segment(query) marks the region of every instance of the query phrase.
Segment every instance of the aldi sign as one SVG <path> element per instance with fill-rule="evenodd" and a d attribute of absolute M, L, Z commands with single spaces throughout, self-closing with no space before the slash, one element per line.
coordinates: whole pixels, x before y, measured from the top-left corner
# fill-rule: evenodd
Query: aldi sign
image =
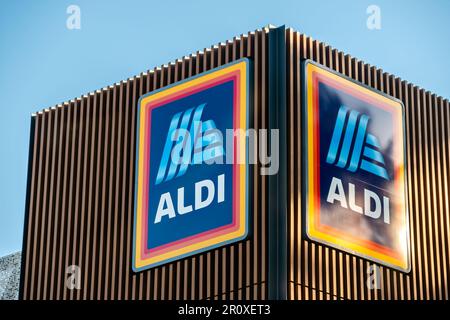
<path fill-rule="evenodd" d="M 248 128 L 249 112 L 250 60 L 242 59 L 232 63 L 147 94 L 140 98 L 138 106 L 137 146 L 133 270 L 138 271 L 163 264 L 244 239 L 248 232 L 248 186 L 247 182 L 248 148 L 246 139 L 224 143 L 227 130 L 244 131 Z"/>
<path fill-rule="evenodd" d="M 310 239 L 406 272 L 410 271 L 409 254 L 409 232 L 407 208 L 405 196 L 404 108 L 401 102 L 356 82 L 324 67 L 310 61 L 303 63 L 305 94 L 305 121 L 304 125 L 306 194 L 306 233 Z"/>

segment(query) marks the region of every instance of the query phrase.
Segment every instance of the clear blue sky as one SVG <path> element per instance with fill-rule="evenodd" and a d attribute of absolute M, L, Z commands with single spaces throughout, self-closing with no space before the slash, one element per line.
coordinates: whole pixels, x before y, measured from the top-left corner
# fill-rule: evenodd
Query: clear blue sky
<path fill-rule="evenodd" d="M 229 0 L 141 1 L 74 0 L 70 1 L 34 1 L 2 0 L 0 12 L 0 190 L 0 256 L 16 251 L 21 249 L 25 195 L 30 116 L 32 112 L 45 108 L 124 79 L 161 64 L 166 63 L 202 48 L 269 24 L 289 26 L 427 89 L 445 97 L 450 97 L 449 75 L 450 71 L 450 0 L 415 1 L 366 0 L 266 1 Z M 67 30 L 66 25 L 66 9 L 72 3 L 81 8 L 81 30 Z M 381 30 L 368 30 L 366 8 L 373 3 L 381 8 Z"/>

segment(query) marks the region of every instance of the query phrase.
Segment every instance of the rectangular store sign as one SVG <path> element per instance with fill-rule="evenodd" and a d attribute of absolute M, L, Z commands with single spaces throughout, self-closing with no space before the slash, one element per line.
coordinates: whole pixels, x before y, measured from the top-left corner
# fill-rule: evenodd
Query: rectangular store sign
<path fill-rule="evenodd" d="M 246 139 L 233 143 L 231 149 L 233 161 L 229 161 L 229 143 L 225 143 L 226 131 L 247 131 L 249 118 L 249 98 L 250 60 L 242 59 L 147 94 L 140 98 L 138 106 L 137 147 L 133 271 L 139 271 L 160 265 L 244 239 L 248 232 L 248 191 L 247 186 L 248 148 Z"/>
<path fill-rule="evenodd" d="M 303 63 L 305 94 L 305 141 L 306 209 L 306 233 L 310 239 L 406 272 L 410 271 L 409 254 L 409 232 L 407 208 L 405 196 L 404 108 L 401 102 L 310 61 Z"/>

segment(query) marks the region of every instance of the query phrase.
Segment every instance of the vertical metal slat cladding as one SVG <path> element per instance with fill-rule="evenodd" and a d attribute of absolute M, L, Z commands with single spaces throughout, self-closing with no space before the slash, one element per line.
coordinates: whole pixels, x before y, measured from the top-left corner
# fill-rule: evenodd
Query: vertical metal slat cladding
<path fill-rule="evenodd" d="M 268 28 L 243 35 L 137 76 L 33 115 L 30 148 L 29 172 L 26 220 L 24 234 L 21 298 L 31 299 L 267 299 L 267 239 L 267 210 L 264 194 L 256 191 L 252 199 L 254 232 L 247 240 L 135 274 L 131 269 L 133 236 L 136 109 L 139 96 L 232 61 L 247 57 L 254 61 L 254 118 L 250 120 L 253 128 L 267 128 Z M 80 267 L 81 285 L 80 290 L 70 290 L 67 286 L 69 274 L 67 268 L 72 265 Z M 257 174 L 257 166 L 251 169 L 255 190 L 266 191 L 266 179 Z"/>

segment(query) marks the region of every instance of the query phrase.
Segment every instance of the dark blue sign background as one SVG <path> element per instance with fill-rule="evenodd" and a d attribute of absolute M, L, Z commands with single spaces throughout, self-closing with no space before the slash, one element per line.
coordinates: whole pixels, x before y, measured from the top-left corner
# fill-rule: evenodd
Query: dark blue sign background
<path fill-rule="evenodd" d="M 213 120 L 217 129 L 221 131 L 225 140 L 226 129 L 233 129 L 233 81 L 230 81 L 180 99 L 157 108 L 153 109 L 151 123 L 150 178 L 148 225 L 148 249 L 153 248 L 232 223 L 232 164 L 206 164 L 194 165 L 190 164 L 185 174 L 168 181 L 155 185 L 155 181 L 168 131 L 171 119 L 178 112 L 182 112 L 190 108 L 194 108 L 206 102 L 200 121 Z M 194 210 L 194 183 L 208 178 L 214 182 L 216 191 L 213 202 L 208 207 L 177 216 L 169 220 L 168 216 L 163 216 L 160 223 L 154 224 L 156 214 L 161 194 L 170 192 L 175 210 L 177 210 L 177 188 L 185 187 L 185 206 L 192 205 Z M 217 204 L 217 177 L 221 174 L 225 174 L 225 201 Z M 202 199 L 207 198 L 204 194 Z"/>
<path fill-rule="evenodd" d="M 391 232 L 397 220 L 394 216 L 394 210 L 390 210 L 391 220 L 390 225 L 384 223 L 383 218 L 375 219 L 342 207 L 338 201 L 333 204 L 327 203 L 327 197 L 332 178 L 337 177 L 342 181 L 348 203 L 348 182 L 354 184 L 357 191 L 357 206 L 364 207 L 362 195 L 364 188 L 389 197 L 391 201 L 391 209 L 395 204 L 393 179 L 394 174 L 392 149 L 393 143 L 392 139 L 394 135 L 392 126 L 393 122 L 391 113 L 336 89 L 319 81 L 319 107 L 320 129 L 320 163 L 321 223 L 329 225 L 357 237 L 372 241 L 391 248 L 397 245 L 396 235 Z M 338 112 L 340 106 L 345 106 L 351 110 L 355 110 L 370 117 L 366 132 L 377 137 L 381 146 L 380 151 L 384 158 L 386 170 L 391 179 L 388 181 L 378 176 L 365 171 L 359 170 L 352 172 L 328 163 L 326 161 Z"/>

